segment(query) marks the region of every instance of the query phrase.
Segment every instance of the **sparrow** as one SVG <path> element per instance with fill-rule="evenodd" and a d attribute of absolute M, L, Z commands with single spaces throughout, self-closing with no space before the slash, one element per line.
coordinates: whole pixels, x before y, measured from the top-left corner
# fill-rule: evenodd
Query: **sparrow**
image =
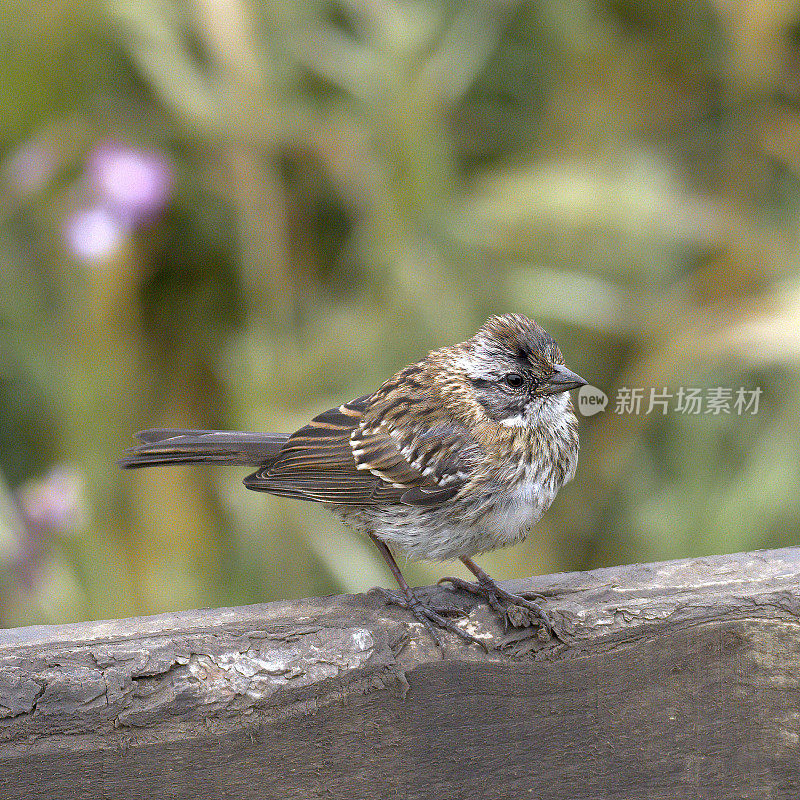
<path fill-rule="evenodd" d="M 473 556 L 521 541 L 552 503 L 561 486 L 574 478 L 579 451 L 578 426 L 568 392 L 588 382 L 565 367 L 562 353 L 552 337 L 535 322 L 517 313 L 490 317 L 471 339 L 433 351 L 426 358 L 399 371 L 376 391 L 326 411 L 292 434 L 164 429 L 147 430 L 136 434 L 140 444 L 127 450 L 118 463 L 124 469 L 199 462 L 258 467 L 243 482 L 248 489 L 325 504 L 344 522 L 373 541 L 398 582 L 400 592 L 381 591 L 386 600 L 409 610 L 426 627 L 437 644 L 443 644 L 437 629 L 444 629 L 485 647 L 485 643 L 457 626 L 449 613 L 417 595 L 404 579 L 390 548 L 398 550 L 411 559 L 442 560 L 460 559 L 478 581 L 444 578 L 456 587 L 485 597 L 495 611 L 516 624 L 538 625 L 545 637 L 554 630 L 546 613 L 530 596 L 510 594 L 472 560 Z"/>

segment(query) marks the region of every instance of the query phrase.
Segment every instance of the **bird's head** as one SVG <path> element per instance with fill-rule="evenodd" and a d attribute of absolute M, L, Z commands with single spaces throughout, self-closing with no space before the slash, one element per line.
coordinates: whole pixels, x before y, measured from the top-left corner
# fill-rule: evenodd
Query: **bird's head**
<path fill-rule="evenodd" d="M 496 423 L 511 427 L 535 425 L 540 422 L 557 422 L 570 411 L 568 390 L 585 385 L 587 381 L 566 368 L 560 349 L 550 335 L 535 322 L 518 313 L 490 317 L 473 337 L 459 345 L 441 350 L 443 366 L 460 385 L 460 402 L 472 404 L 474 409 Z"/>

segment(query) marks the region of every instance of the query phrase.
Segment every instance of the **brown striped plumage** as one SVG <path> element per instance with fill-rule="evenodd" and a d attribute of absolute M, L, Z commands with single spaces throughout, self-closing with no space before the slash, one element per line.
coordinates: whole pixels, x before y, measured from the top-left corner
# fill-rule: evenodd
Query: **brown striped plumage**
<path fill-rule="evenodd" d="M 552 338 L 537 324 L 518 314 L 492 318 L 467 342 L 433 351 L 426 359 L 404 368 L 373 393 L 321 414 L 293 435 L 203 431 L 148 430 L 138 435 L 142 443 L 130 450 L 120 463 L 124 468 L 199 461 L 259 465 L 259 469 L 243 481 L 249 489 L 328 504 L 346 523 L 370 535 L 386 557 L 405 593 L 402 601 L 422 620 L 463 633 L 423 604 L 409 590 L 385 545 L 392 544 L 414 559 L 462 559 L 480 580 L 472 589 L 490 595 L 490 601 L 525 607 L 541 621 L 545 619 L 539 608 L 522 597 L 503 598 L 503 591 L 470 560 L 472 555 L 519 541 L 549 506 L 562 484 L 574 477 L 578 448 L 577 424 L 567 391 L 586 382 L 564 367 L 562 355 Z"/>

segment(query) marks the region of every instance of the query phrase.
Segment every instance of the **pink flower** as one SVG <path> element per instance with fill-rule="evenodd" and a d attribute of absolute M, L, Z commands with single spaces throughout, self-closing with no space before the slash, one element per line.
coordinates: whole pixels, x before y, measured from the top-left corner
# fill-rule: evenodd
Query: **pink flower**
<path fill-rule="evenodd" d="M 76 471 L 63 466 L 54 468 L 47 476 L 42 479 L 28 483 L 18 492 L 18 500 L 25 522 L 32 528 L 43 530 L 67 530 L 77 527 L 83 523 L 86 514 L 85 491 L 85 483 L 82 475 Z"/>
<path fill-rule="evenodd" d="M 93 206 L 77 210 L 64 220 L 63 233 L 66 243 L 78 259 L 88 262 L 104 262 L 114 255 L 131 231 L 130 225 L 126 223 L 113 211 L 103 206 Z"/>
<path fill-rule="evenodd" d="M 153 221 L 164 211 L 170 199 L 174 183 L 174 172 L 170 160 L 161 152 L 116 142 L 106 142 L 94 148 L 87 158 L 84 180 L 76 188 L 79 198 L 74 211 L 63 221 L 63 235 L 68 247 L 79 260 L 92 263 L 103 263 L 112 258 L 127 238 L 141 226 Z"/>
<path fill-rule="evenodd" d="M 151 149 L 143 149 L 117 142 L 107 142 L 95 148 L 88 157 L 86 169 L 87 179 L 105 204 L 118 214 L 119 218 L 133 227 L 151 221 L 161 213 L 169 202 L 174 183 L 174 172 L 171 162 L 162 152 Z"/>
<path fill-rule="evenodd" d="M 43 146 L 32 142 L 28 142 L 19 147 L 6 161 L 5 170 L 7 180 L 20 196 L 28 198 L 36 194 L 46 186 L 56 169 L 57 165 L 54 154 Z"/>

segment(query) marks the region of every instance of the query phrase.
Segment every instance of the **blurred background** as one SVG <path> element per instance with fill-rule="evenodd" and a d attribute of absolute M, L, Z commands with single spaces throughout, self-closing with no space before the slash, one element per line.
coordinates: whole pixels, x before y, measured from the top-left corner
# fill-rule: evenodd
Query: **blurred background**
<path fill-rule="evenodd" d="M 113 462 L 138 429 L 162 426 L 292 431 L 321 411 L 374 389 L 401 366 L 472 334 L 489 314 L 515 310 L 533 316 L 555 335 L 571 367 L 613 398 L 605 412 L 583 420 L 580 470 L 524 544 L 479 560 L 497 578 L 800 543 L 798 412 L 800 408 L 800 3 L 749 0 L 708 2 L 540 0 L 310 0 L 261 3 L 244 0 L 113 0 L 109 3 L 11 0 L 0 13 L 0 625 L 113 617 L 364 589 L 393 583 L 374 547 L 344 529 L 320 507 L 242 490 L 243 469 L 184 467 L 121 473 Z M 758 414 L 614 414 L 614 397 L 621 387 L 761 388 Z M 420 585 L 460 571 L 452 565 L 408 564 L 408 580 Z"/>

